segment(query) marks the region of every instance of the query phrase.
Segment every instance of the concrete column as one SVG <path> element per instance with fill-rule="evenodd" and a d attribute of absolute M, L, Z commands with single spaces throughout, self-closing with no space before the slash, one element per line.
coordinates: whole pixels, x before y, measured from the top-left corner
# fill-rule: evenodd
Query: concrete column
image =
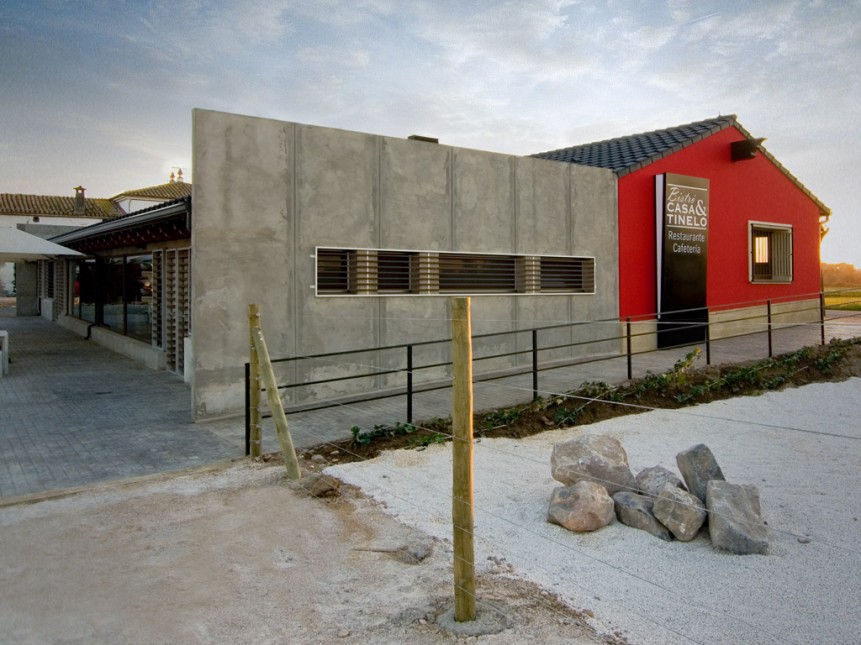
<path fill-rule="evenodd" d="M 15 264 L 16 278 L 16 316 L 35 316 L 39 315 L 38 297 L 38 276 L 37 263 L 33 262 L 20 262 Z"/>

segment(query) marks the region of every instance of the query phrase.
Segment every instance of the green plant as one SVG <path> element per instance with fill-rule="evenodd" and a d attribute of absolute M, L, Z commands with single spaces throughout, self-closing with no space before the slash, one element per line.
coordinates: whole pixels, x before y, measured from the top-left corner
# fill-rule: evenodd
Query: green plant
<path fill-rule="evenodd" d="M 579 409 L 571 410 L 564 407 L 558 407 L 554 413 L 554 421 L 558 426 L 572 425 L 576 423 L 576 420 L 579 413 Z"/>
<path fill-rule="evenodd" d="M 370 445 L 373 441 L 384 438 L 411 434 L 417 432 L 417 427 L 411 423 L 402 423 L 398 422 L 393 426 L 382 424 L 375 425 L 373 430 L 368 432 L 363 432 L 359 426 L 355 425 L 351 427 L 352 443 L 359 445 Z"/>
<path fill-rule="evenodd" d="M 606 394 L 606 393 L 616 388 L 603 381 L 586 381 L 582 383 L 577 391 L 578 396 L 585 398 L 603 398 Z"/>
<path fill-rule="evenodd" d="M 367 445 L 372 441 L 371 433 L 362 432 L 360 427 L 354 424 L 351 429 L 352 439 L 352 443 L 360 445 Z"/>
<path fill-rule="evenodd" d="M 497 410 L 483 415 L 482 423 L 486 431 L 490 431 L 496 428 L 507 426 L 515 422 L 523 412 L 522 408 L 515 407 Z"/>
<path fill-rule="evenodd" d="M 408 442 L 408 446 L 412 448 L 424 448 L 433 444 L 444 444 L 448 437 L 444 434 L 437 432 L 429 432 L 431 433 L 422 434 L 411 437 Z"/>

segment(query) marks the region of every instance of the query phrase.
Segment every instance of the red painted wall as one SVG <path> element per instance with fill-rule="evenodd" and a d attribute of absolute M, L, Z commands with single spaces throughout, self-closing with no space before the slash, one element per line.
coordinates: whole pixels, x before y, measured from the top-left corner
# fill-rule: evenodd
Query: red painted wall
<path fill-rule="evenodd" d="M 802 299 L 820 291 L 819 254 L 819 210 L 816 204 L 777 167 L 761 154 L 750 160 L 731 162 L 730 143 L 746 138 L 735 128 L 730 127 L 642 169 L 619 179 L 620 313 L 622 318 L 653 317 L 656 307 L 655 176 L 667 172 L 710 179 L 710 205 L 707 284 L 707 303 L 710 309 L 731 308 L 762 302 L 768 299 Z M 749 282 L 748 221 L 784 224 L 793 226 L 794 278 L 791 284 L 753 284 Z"/>

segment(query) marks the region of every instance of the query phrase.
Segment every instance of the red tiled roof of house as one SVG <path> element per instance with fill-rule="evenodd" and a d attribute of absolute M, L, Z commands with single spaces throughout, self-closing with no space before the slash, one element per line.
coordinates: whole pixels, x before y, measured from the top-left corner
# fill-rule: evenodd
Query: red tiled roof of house
<path fill-rule="evenodd" d="M 111 198 L 115 201 L 123 198 L 134 197 L 148 199 L 160 199 L 165 201 L 177 199 L 190 196 L 192 192 L 192 185 L 189 183 L 175 181 L 154 186 L 124 191 Z"/>
<path fill-rule="evenodd" d="M 0 215 L 18 215 L 48 217 L 89 218 L 111 219 L 122 214 L 121 210 L 108 199 L 94 198 L 85 198 L 83 213 L 75 213 L 75 196 L 55 196 L 0 193 Z"/>
<path fill-rule="evenodd" d="M 772 155 L 738 122 L 736 115 L 724 115 L 715 118 L 674 127 L 534 154 L 533 157 L 598 167 L 613 170 L 618 177 L 622 177 L 683 149 L 729 127 L 734 127 L 749 140 L 756 142 L 756 148 L 810 198 L 819 208 L 822 216 L 829 217 L 832 211 Z"/>

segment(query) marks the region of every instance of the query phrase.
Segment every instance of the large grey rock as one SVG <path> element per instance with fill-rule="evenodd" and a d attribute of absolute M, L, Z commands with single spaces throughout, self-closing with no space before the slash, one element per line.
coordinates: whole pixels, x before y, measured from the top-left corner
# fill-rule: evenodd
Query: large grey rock
<path fill-rule="evenodd" d="M 705 444 L 699 444 L 677 454 L 676 459 L 678 467 L 690 492 L 695 495 L 702 501 L 706 502 L 706 488 L 709 481 L 714 480 L 725 480 L 722 471 L 710 449 Z"/>
<path fill-rule="evenodd" d="M 636 481 L 628 465 L 627 456 L 620 442 L 614 438 L 604 435 L 585 435 L 554 445 L 551 457 L 551 473 L 554 479 L 568 486 L 575 484 L 582 480 L 591 480 L 605 487 L 609 495 L 622 491 L 637 491 Z"/>
<path fill-rule="evenodd" d="M 766 554 L 768 547 L 767 529 L 762 519 L 758 489 L 752 485 L 734 484 L 723 481 L 711 480 L 707 488 L 707 507 L 709 515 L 709 531 L 713 545 L 717 548 L 738 554 Z"/>
<path fill-rule="evenodd" d="M 558 487 L 552 492 L 548 512 L 548 522 L 558 524 L 571 531 L 580 532 L 594 531 L 611 523 L 614 517 L 614 503 L 602 485 L 586 480 L 582 480 L 571 486 Z"/>
<path fill-rule="evenodd" d="M 656 519 L 653 513 L 653 498 L 635 493 L 623 491 L 616 493 L 613 497 L 617 519 L 625 525 L 644 530 L 653 535 L 667 541 L 672 540 L 672 536 L 667 528 Z"/>
<path fill-rule="evenodd" d="M 636 481 L 639 489 L 643 494 L 651 496 L 653 498 L 657 497 L 665 484 L 669 483 L 683 490 L 687 490 L 681 480 L 672 472 L 661 466 L 654 466 L 642 470 L 636 476 Z"/>
<path fill-rule="evenodd" d="M 706 519 L 706 510 L 704 504 L 694 495 L 671 484 L 665 484 L 653 506 L 654 516 L 671 531 L 674 536 L 681 541 L 690 541 L 696 536 Z"/>

